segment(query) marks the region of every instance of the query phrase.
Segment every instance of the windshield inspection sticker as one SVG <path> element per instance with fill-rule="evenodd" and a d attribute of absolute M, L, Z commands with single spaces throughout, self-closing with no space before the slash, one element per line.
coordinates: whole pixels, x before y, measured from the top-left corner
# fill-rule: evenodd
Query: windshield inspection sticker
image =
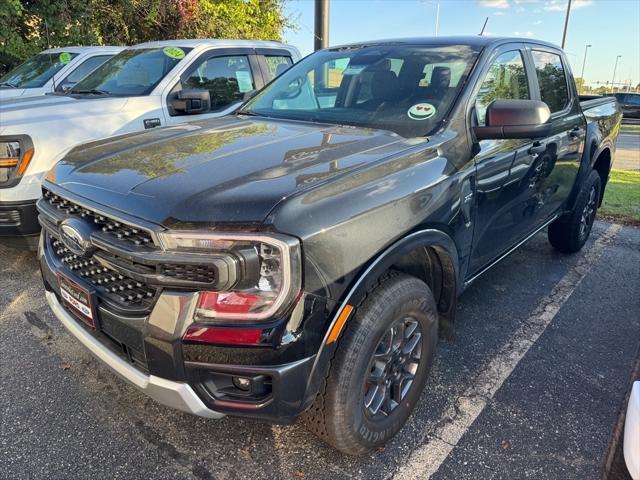
<path fill-rule="evenodd" d="M 432 104 L 428 103 L 419 103 L 410 107 L 407 113 L 408 117 L 414 120 L 425 120 L 431 118 L 436 112 L 436 108 Z"/>
<path fill-rule="evenodd" d="M 67 64 L 70 62 L 71 58 L 71 54 L 67 52 L 61 52 L 59 56 L 59 61 L 63 64 Z"/>
<path fill-rule="evenodd" d="M 169 57 L 173 59 L 180 60 L 184 58 L 185 54 L 185 53 L 181 48 L 177 47 L 166 47 L 164 48 L 163 49 L 163 53 Z"/>

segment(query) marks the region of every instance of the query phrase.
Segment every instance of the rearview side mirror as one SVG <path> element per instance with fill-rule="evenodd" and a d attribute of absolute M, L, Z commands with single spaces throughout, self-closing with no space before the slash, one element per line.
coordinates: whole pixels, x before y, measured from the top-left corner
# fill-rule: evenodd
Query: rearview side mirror
<path fill-rule="evenodd" d="M 170 100 L 171 107 L 177 112 L 184 114 L 197 114 L 209 112 L 211 105 L 210 94 L 208 90 L 200 89 L 187 89 L 178 92 L 176 98 Z"/>
<path fill-rule="evenodd" d="M 486 111 L 486 126 L 475 126 L 473 131 L 477 140 L 494 139 L 535 139 L 549 136 L 551 132 L 551 125 L 548 121 L 551 113 L 546 103 L 540 101 L 532 100 L 498 99 L 490 103 Z"/>

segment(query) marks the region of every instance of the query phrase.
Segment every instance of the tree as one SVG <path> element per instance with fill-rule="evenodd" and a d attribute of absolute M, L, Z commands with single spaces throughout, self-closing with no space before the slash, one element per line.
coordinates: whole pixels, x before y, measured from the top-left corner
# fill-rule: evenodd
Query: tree
<path fill-rule="evenodd" d="M 577 87 L 578 94 L 587 94 L 591 92 L 592 88 L 588 86 L 583 78 L 579 77 L 575 78 L 576 87 Z"/>
<path fill-rule="evenodd" d="M 183 38 L 236 38 L 280 40 L 285 29 L 294 27 L 292 21 L 284 14 L 284 0 L 19 0 L 1 0 L 0 5 L 0 21 L 3 26 L 0 30 L 0 73 L 9 70 L 22 61 L 45 48 L 74 45 L 134 44 L 146 41 Z"/>

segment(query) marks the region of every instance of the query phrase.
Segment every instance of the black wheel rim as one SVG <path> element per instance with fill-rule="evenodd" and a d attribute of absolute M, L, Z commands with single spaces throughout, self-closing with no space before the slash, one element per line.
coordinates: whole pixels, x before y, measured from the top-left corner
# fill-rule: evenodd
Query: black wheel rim
<path fill-rule="evenodd" d="M 592 185 L 590 189 L 587 201 L 583 209 L 581 217 L 580 226 L 580 238 L 584 239 L 588 234 L 594 221 L 596 212 L 597 196 L 597 190 L 595 185 Z"/>
<path fill-rule="evenodd" d="M 422 350 L 422 332 L 419 322 L 411 317 L 404 317 L 393 324 L 380 339 L 369 363 L 368 374 L 364 387 L 364 406 L 366 415 L 375 420 L 389 416 L 407 396 L 413 384 L 420 362 Z"/>

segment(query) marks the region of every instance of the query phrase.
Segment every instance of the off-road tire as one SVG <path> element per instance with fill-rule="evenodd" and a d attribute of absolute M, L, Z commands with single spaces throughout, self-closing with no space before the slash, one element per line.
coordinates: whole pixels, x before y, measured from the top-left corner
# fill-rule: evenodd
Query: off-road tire
<path fill-rule="evenodd" d="M 340 339 L 327 376 L 313 405 L 303 416 L 303 420 L 308 429 L 335 448 L 347 454 L 359 455 L 383 445 L 401 429 L 410 415 L 424 388 L 432 362 L 438 336 L 438 314 L 432 292 L 426 284 L 417 278 L 393 272 L 381 278 L 357 307 L 354 316 L 349 319 Z M 420 357 L 413 381 L 402 401 L 384 418 L 371 417 L 365 407 L 365 381 L 371 368 L 370 361 L 386 332 L 399 322 L 407 320 L 412 323 L 417 320 L 421 332 L 420 347 Z"/>
<path fill-rule="evenodd" d="M 548 232 L 548 239 L 552 246 L 559 251 L 565 253 L 574 253 L 579 251 L 585 244 L 590 234 L 595 217 L 600 198 L 601 190 L 601 180 L 598 172 L 592 170 L 590 174 L 579 191 L 573 210 L 559 218 L 549 225 Z M 583 230 L 583 215 L 588 214 L 586 220 L 587 222 Z"/>

